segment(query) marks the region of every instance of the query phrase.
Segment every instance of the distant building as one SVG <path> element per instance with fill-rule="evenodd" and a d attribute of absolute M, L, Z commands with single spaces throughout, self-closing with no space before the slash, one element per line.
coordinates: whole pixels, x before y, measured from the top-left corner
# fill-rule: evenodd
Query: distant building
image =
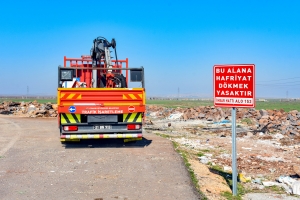
<path fill-rule="evenodd" d="M 267 102 L 267 100 L 265 99 L 258 99 L 259 102 Z"/>

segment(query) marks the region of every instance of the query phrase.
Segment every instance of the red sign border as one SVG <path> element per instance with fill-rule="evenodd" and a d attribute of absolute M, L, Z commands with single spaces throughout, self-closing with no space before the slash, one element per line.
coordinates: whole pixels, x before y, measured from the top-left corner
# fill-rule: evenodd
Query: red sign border
<path fill-rule="evenodd" d="M 255 91 L 255 64 L 221 64 L 217 65 L 214 65 L 213 68 L 213 96 L 214 106 L 217 107 L 226 107 L 243 108 L 255 108 L 256 104 Z M 215 68 L 218 67 L 231 67 L 233 66 L 253 66 L 253 103 L 254 101 L 253 105 L 245 105 L 227 104 L 219 104 L 215 102 Z"/>

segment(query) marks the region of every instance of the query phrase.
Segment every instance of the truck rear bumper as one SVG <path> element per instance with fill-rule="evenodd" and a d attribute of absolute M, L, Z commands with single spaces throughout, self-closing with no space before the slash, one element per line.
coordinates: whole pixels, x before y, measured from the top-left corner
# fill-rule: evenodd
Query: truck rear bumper
<path fill-rule="evenodd" d="M 78 134 L 66 135 L 62 135 L 61 134 L 60 139 L 100 139 L 121 138 L 142 138 L 142 133 L 134 133 L 130 134 Z"/>

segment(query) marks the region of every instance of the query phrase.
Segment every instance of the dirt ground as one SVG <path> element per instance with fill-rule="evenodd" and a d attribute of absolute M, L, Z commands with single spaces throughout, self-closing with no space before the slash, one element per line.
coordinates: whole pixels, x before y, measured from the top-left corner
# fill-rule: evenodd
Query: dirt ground
<path fill-rule="evenodd" d="M 212 173 L 206 165 L 202 164 L 197 160 L 190 160 L 191 167 L 196 175 L 199 181 L 200 190 L 204 193 L 207 198 L 212 199 L 225 199 L 222 195 L 223 192 L 227 192 L 231 193 L 231 189 L 230 188 L 223 177 L 214 173 Z"/>
<path fill-rule="evenodd" d="M 77 143 L 72 143 L 65 145 L 60 144 L 59 139 L 56 119 L 46 118 L 29 118 L 0 115 L 0 199 L 92 199 L 97 200 L 120 199 L 128 200 L 135 199 L 202 199 L 199 193 L 194 188 L 187 170 L 180 155 L 174 150 L 171 140 L 180 145 L 180 148 L 190 153 L 189 159 L 190 167 L 195 174 L 202 193 L 209 199 L 226 199 L 221 195 L 225 192 L 232 193 L 224 178 L 211 170 L 211 166 L 220 166 L 224 170 L 231 167 L 231 129 L 225 126 L 220 129 L 205 127 L 204 123 L 198 120 L 178 121 L 153 120 L 152 125 L 146 127 L 143 140 L 135 143 L 124 143 L 120 140 L 88 140 Z M 292 166 L 300 166 L 299 142 L 297 138 L 290 140 L 283 139 L 274 134 L 253 134 L 245 130 L 237 134 L 238 171 L 246 177 L 251 177 L 251 180 L 259 179 L 267 181 L 273 181 L 283 175 L 296 176 Z M 278 198 L 283 199 L 295 199 L 299 198 L 280 194 L 276 191 L 257 189 L 256 184 L 246 183 L 245 187 L 252 192 L 242 198 L 254 200 Z M 209 163 L 203 164 L 198 158 L 199 153 L 208 159 Z M 155 134 L 162 134 L 170 136 L 168 140 Z M 281 189 L 280 193 L 285 193 Z"/>
<path fill-rule="evenodd" d="M 232 147 L 231 128 L 225 126 L 220 128 L 211 128 L 205 125 L 203 121 L 199 120 L 176 121 L 161 119 L 151 119 L 151 123 L 146 129 L 150 130 L 154 133 L 167 135 L 171 141 L 177 142 L 182 149 L 190 153 L 190 164 L 199 181 L 200 189 L 209 199 L 224 199 L 221 193 L 232 192 L 223 177 L 209 170 L 212 166 L 217 166 L 224 171 L 231 172 L 231 168 L 232 162 L 231 157 Z M 263 181 L 274 181 L 281 176 L 294 176 L 298 181 L 297 175 L 293 169 L 293 166 L 300 166 L 300 143 L 297 138 L 291 139 L 281 138 L 275 134 L 254 134 L 249 131 L 240 131 L 237 135 L 236 141 L 237 143 L 237 158 L 238 170 L 244 177 L 251 178 L 250 182 L 256 179 Z M 254 192 L 268 192 L 275 193 L 279 191 L 272 191 L 267 188 L 259 189 L 257 184 L 248 183 L 243 186 L 249 191 Z M 208 163 L 202 164 L 197 155 L 200 154 L 208 159 Z M 279 193 L 285 193 L 284 190 L 280 190 Z"/>
<path fill-rule="evenodd" d="M 15 199 L 95 199 L 99 200 L 120 199 L 126 200 L 139 199 L 186 199 L 191 200 L 200 198 L 193 186 L 180 155 L 175 152 L 170 141 L 145 131 L 143 140 L 136 143 L 125 144 L 118 140 L 96 140 L 64 145 L 60 144 L 56 119 L 46 119 L 38 118 L 34 119 L 6 116 L 0 116 L 0 199 L 8 200 Z"/>

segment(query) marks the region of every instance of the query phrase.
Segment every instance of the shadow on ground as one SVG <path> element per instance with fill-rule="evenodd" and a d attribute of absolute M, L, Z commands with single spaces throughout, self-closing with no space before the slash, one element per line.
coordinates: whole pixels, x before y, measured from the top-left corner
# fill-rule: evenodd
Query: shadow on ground
<path fill-rule="evenodd" d="M 129 142 L 124 142 L 124 140 L 122 139 L 101 139 L 95 140 L 97 139 L 88 139 L 82 140 L 78 142 L 66 142 L 62 145 L 67 149 L 76 148 L 143 148 L 150 145 L 152 142 L 152 140 L 149 140 L 143 137 L 142 140 Z"/>
<path fill-rule="evenodd" d="M 218 175 L 222 176 L 226 181 L 229 186 L 230 186 L 230 187 L 232 191 L 232 183 L 231 185 L 232 174 L 230 173 L 225 172 L 219 169 L 209 168 L 210 172 L 211 172 Z"/>
<path fill-rule="evenodd" d="M 223 170 L 216 168 L 209 168 L 210 172 L 214 173 L 223 177 L 230 188 L 232 190 L 233 190 L 232 179 L 232 173 L 228 173 L 223 171 Z M 238 180 L 237 187 L 237 192 L 238 194 L 236 195 L 240 196 L 244 195 L 246 192 L 245 187 L 244 189 L 240 182 L 239 178 L 237 176 L 237 182 Z M 231 193 L 230 194 L 225 192 L 225 194 L 229 199 L 229 197 L 231 198 L 233 197 Z M 239 197 L 235 197 L 232 199 L 239 199 Z"/>

